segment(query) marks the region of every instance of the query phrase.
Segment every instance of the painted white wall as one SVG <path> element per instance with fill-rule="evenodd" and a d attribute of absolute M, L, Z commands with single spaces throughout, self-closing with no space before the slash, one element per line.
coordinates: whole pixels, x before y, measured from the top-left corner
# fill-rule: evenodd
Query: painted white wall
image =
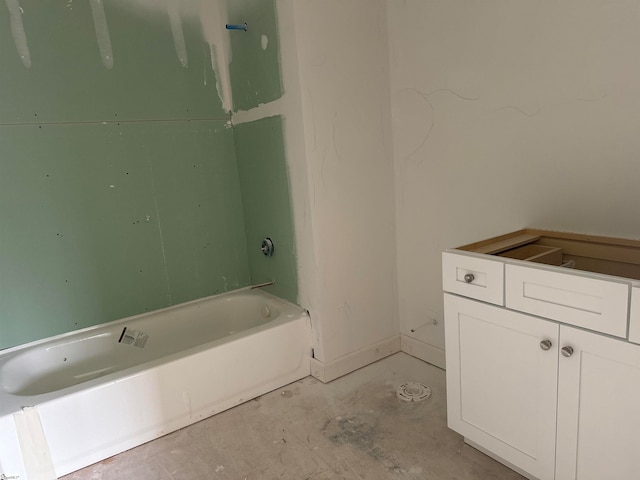
<path fill-rule="evenodd" d="M 501 0 L 387 1 L 388 15 L 392 114 L 395 174 L 400 331 L 437 348 L 444 348 L 440 254 L 441 250 L 529 226 L 541 228 L 636 238 L 640 237 L 638 214 L 640 167 L 640 7 L 636 1 L 562 0 L 558 2 L 512 2 Z"/>
<path fill-rule="evenodd" d="M 310 310 L 315 334 L 314 344 L 315 358 L 322 362 L 329 362 L 398 334 L 396 275 L 394 167 L 392 160 L 386 7 L 384 0 L 297 0 L 278 2 L 285 95 L 290 95 L 297 75 L 300 99 L 297 112 L 293 101 L 286 106 L 287 130 L 285 138 L 286 143 L 299 141 L 288 134 L 302 134 L 304 152 L 288 161 L 293 162 L 292 191 L 299 258 L 300 303 Z M 292 59 L 289 41 L 295 41 L 297 59 Z M 306 167 L 295 166 L 305 161 Z M 291 125 L 298 118 L 300 123 Z"/>

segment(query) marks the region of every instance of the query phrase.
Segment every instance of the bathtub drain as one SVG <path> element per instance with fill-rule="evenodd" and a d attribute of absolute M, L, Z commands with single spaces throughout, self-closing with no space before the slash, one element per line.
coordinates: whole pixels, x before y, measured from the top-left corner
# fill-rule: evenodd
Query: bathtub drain
<path fill-rule="evenodd" d="M 418 402 L 426 399 L 431 396 L 431 391 L 430 387 L 426 385 L 421 383 L 411 382 L 407 382 L 402 384 L 397 388 L 396 392 L 398 398 L 404 401 L 411 402 Z"/>

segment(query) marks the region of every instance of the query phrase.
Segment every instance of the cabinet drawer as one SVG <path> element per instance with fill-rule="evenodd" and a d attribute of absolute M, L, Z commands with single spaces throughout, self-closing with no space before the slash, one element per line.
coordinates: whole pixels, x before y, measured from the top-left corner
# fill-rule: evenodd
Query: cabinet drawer
<path fill-rule="evenodd" d="M 506 287 L 505 295 L 507 308 L 525 312 L 620 337 L 626 337 L 628 309 L 629 286 L 626 284 L 573 275 L 514 265 L 506 265 Z"/>
<path fill-rule="evenodd" d="M 630 320 L 629 327 L 629 341 L 640 344 L 640 287 L 634 287 L 633 286 L 631 296 Z"/>
<path fill-rule="evenodd" d="M 482 259 L 476 257 L 443 252 L 443 290 L 498 305 L 504 305 L 504 266 L 502 262 Z"/>

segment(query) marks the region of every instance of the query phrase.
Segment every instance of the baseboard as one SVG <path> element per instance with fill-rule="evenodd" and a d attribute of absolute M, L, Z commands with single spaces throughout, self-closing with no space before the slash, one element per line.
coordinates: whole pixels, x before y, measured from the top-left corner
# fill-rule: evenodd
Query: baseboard
<path fill-rule="evenodd" d="M 401 351 L 440 368 L 445 369 L 445 354 L 444 350 L 421 341 L 403 334 L 401 337 Z"/>
<path fill-rule="evenodd" d="M 373 345 L 366 347 L 341 357 L 330 362 L 324 363 L 312 358 L 311 361 L 311 375 L 324 383 L 327 383 L 333 380 L 397 352 L 401 350 L 400 336 L 398 335 L 386 339 Z"/>

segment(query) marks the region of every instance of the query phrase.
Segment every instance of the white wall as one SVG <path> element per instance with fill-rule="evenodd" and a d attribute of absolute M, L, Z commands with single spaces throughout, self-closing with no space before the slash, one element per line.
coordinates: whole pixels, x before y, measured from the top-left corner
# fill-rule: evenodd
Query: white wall
<path fill-rule="evenodd" d="M 292 127 L 296 136 L 302 130 L 304 154 L 290 161 L 291 165 L 305 162 L 306 178 L 298 177 L 304 185 L 292 185 L 299 251 L 299 277 L 301 304 L 310 310 L 315 334 L 314 344 L 315 358 L 322 362 L 330 362 L 355 351 L 399 334 L 396 293 L 394 165 L 392 159 L 388 62 L 388 39 L 386 31 L 386 3 L 382 0 L 298 0 L 278 2 L 286 95 L 295 85 L 287 85 L 286 79 L 294 77 L 297 71 L 300 100 L 298 112 L 293 102 L 287 108 L 288 123 L 297 118 L 302 122 Z M 295 41 L 297 59 L 292 61 L 287 41 Z M 285 142 L 298 142 L 289 133 L 285 133 Z"/>
<path fill-rule="evenodd" d="M 636 1 L 563 0 L 555 2 L 468 1 L 389 0 L 388 5 L 393 136 L 395 154 L 399 303 L 402 332 L 437 348 L 443 348 L 440 250 L 529 226 L 542 228 L 636 238 L 640 237 L 638 214 L 640 167 L 640 9 Z"/>

